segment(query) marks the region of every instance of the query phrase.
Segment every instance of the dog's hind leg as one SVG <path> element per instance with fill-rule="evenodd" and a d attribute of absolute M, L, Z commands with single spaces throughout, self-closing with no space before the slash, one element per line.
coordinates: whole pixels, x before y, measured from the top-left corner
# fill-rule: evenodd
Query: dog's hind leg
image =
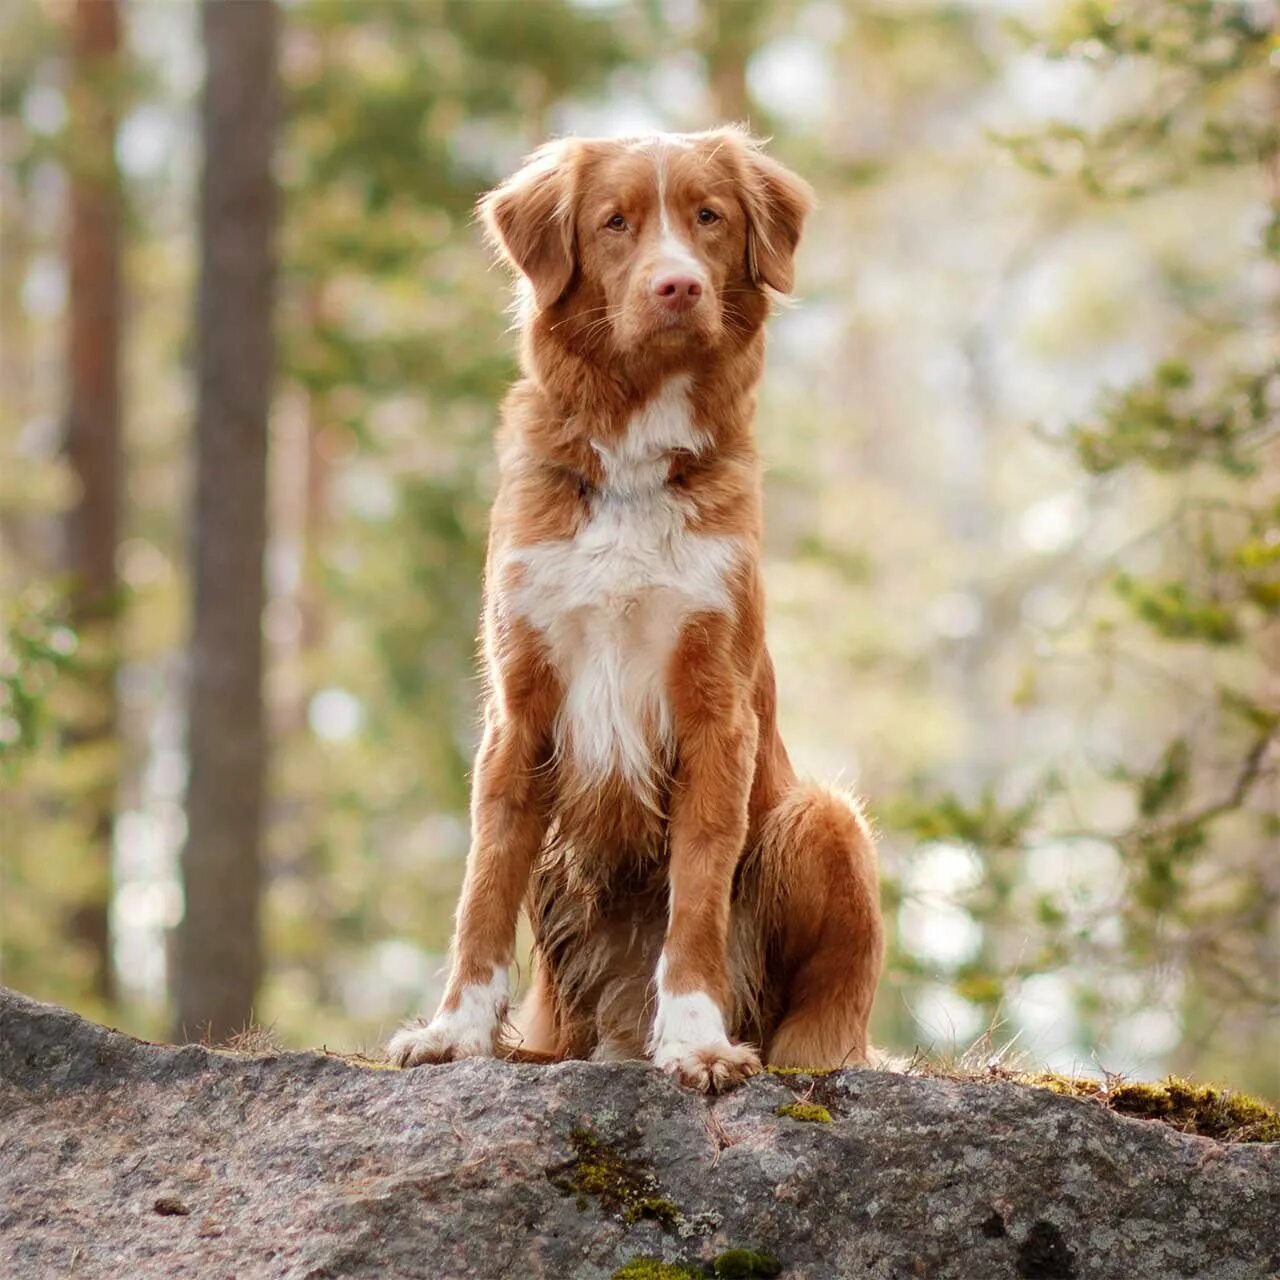
<path fill-rule="evenodd" d="M 883 961 L 884 939 L 879 903 L 876 858 L 872 835 L 853 801 L 818 786 L 798 784 L 788 789 L 763 823 L 751 877 L 753 904 L 771 944 L 768 982 L 781 984 L 780 1017 L 765 1045 L 766 1064 L 789 1067 L 834 1067 L 867 1061 L 867 1026 Z"/>
<path fill-rule="evenodd" d="M 553 985 L 545 963 L 535 950 L 533 959 L 530 985 L 514 1014 L 510 1017 L 508 1031 L 503 1037 L 514 1056 L 558 1058 L 562 1056 L 561 1038 L 557 1023 Z"/>

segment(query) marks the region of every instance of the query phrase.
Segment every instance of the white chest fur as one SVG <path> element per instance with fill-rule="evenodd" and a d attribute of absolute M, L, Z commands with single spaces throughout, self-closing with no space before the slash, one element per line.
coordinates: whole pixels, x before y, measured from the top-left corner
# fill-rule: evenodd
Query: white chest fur
<path fill-rule="evenodd" d="M 606 481 L 591 499 L 590 517 L 573 539 L 545 543 L 511 552 L 508 560 L 523 567 L 510 607 L 544 636 L 567 688 L 557 727 L 558 747 L 586 780 L 619 773 L 647 798 L 674 736 L 668 692 L 668 667 L 684 623 L 692 613 L 730 609 L 728 578 L 739 551 L 736 539 L 689 532 L 690 499 L 667 485 L 670 452 L 677 449 L 699 452 L 707 443 L 692 422 L 686 378 L 673 379 L 633 418 L 620 442 L 597 446 Z"/>

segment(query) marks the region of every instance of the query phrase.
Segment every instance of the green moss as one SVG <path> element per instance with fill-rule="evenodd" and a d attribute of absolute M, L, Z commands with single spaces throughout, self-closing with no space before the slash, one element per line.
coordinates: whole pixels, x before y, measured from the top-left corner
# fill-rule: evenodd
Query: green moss
<path fill-rule="evenodd" d="M 640 1256 L 631 1260 L 613 1273 L 612 1280 L 704 1280 L 706 1272 L 683 1264 L 672 1264 L 647 1256 Z"/>
<path fill-rule="evenodd" d="M 1121 1114 L 1162 1121 L 1182 1131 L 1226 1141 L 1245 1142 L 1280 1142 L 1280 1111 L 1256 1098 L 1210 1085 L 1198 1084 L 1172 1076 L 1161 1082 L 1106 1083 L 1090 1079 L 1078 1079 L 1051 1073 L 1040 1073 L 1021 1077 L 1021 1081 L 1061 1095 L 1094 1100 Z"/>
<path fill-rule="evenodd" d="M 800 1101 L 796 1101 L 778 1106 L 776 1114 L 781 1117 L 788 1117 L 798 1121 L 828 1124 L 832 1123 L 832 1116 L 830 1111 L 824 1106 L 817 1104 Z"/>
<path fill-rule="evenodd" d="M 1218 1139 L 1265 1142 L 1280 1141 L 1280 1112 L 1256 1098 L 1211 1086 L 1197 1085 L 1175 1076 L 1157 1084 L 1123 1084 L 1108 1090 L 1108 1102 L 1112 1109 L 1125 1114 L 1161 1119 L 1187 1131 Z"/>
<path fill-rule="evenodd" d="M 729 1250 L 719 1255 L 712 1264 L 712 1275 L 726 1280 L 768 1280 L 781 1274 L 782 1268 L 777 1258 L 770 1254 L 749 1249 L 739 1248 Z"/>
<path fill-rule="evenodd" d="M 708 1275 L 719 1280 L 771 1280 L 781 1274 L 782 1267 L 778 1259 L 767 1253 L 745 1248 L 734 1248 L 721 1253 L 706 1268 L 684 1263 L 670 1263 L 648 1256 L 639 1256 L 629 1261 L 613 1273 L 612 1280 L 707 1280 Z"/>
<path fill-rule="evenodd" d="M 575 1157 L 569 1164 L 551 1175 L 552 1184 L 567 1194 L 578 1194 L 580 1205 L 584 1196 L 593 1196 L 631 1225 L 643 1218 L 655 1220 L 668 1227 L 674 1226 L 681 1217 L 679 1207 L 670 1199 L 661 1195 L 657 1179 L 641 1163 L 626 1157 L 585 1128 L 576 1128 L 568 1135 Z"/>
<path fill-rule="evenodd" d="M 768 1066 L 765 1071 L 769 1074 L 782 1077 L 801 1076 L 827 1076 L 835 1073 L 836 1068 L 813 1067 L 786 1067 Z"/>
<path fill-rule="evenodd" d="M 670 1199 L 665 1197 L 649 1196 L 641 1199 L 626 1209 L 624 1219 L 630 1224 L 641 1218 L 650 1218 L 658 1221 L 667 1226 L 674 1226 L 681 1216 L 678 1206 Z"/>

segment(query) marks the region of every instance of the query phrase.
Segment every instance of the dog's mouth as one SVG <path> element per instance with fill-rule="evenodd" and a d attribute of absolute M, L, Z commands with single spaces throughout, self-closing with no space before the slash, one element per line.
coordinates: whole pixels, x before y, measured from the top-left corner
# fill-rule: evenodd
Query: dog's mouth
<path fill-rule="evenodd" d="M 705 298 L 698 306 L 689 309 L 677 310 L 656 307 L 647 309 L 640 328 L 642 337 L 651 337 L 669 340 L 677 340 L 699 336 L 706 337 L 712 327 L 711 320 L 712 308 Z"/>
<path fill-rule="evenodd" d="M 695 327 L 695 318 L 692 314 L 659 312 L 651 319 L 650 328 L 658 332 L 665 333 L 687 331 Z"/>
<path fill-rule="evenodd" d="M 674 354 L 692 345 L 715 342 L 721 333 L 716 298 L 708 294 L 702 297 L 695 306 L 676 308 L 662 305 L 656 300 L 636 299 L 621 312 L 613 332 L 614 342 L 619 350 L 639 353 L 648 347 Z"/>

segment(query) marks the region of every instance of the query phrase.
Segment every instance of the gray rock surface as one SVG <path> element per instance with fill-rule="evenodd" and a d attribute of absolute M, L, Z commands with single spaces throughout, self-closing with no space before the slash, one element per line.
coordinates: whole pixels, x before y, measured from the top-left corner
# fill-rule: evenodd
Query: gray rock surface
<path fill-rule="evenodd" d="M 1012 1084 L 966 1084 L 857 1070 L 824 1077 L 764 1077 L 719 1100 L 691 1095 L 643 1064 L 526 1066 L 477 1061 L 405 1072 L 367 1069 L 315 1053 L 246 1058 L 144 1044 L 0 989 L 0 1277 L 30 1277 L 262 1277 L 579 1278 L 735 1274 L 733 1248 L 758 1250 L 755 1272 L 792 1278 L 1106 1280 L 1257 1280 L 1280 1275 L 1280 1144 L 1226 1145 L 1112 1114 L 1096 1105 Z M 795 1120 L 777 1111 L 810 1091 L 832 1122 Z M 633 1265 L 640 1258 L 666 1260 L 671 1270 Z"/>

